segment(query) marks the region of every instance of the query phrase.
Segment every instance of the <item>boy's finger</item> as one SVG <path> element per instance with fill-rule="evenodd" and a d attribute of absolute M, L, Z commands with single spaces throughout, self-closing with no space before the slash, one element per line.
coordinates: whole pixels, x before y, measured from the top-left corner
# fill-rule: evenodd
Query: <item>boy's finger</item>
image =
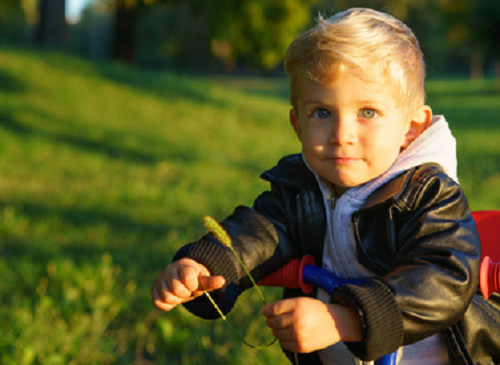
<path fill-rule="evenodd" d="M 174 277 L 169 283 L 169 292 L 175 296 L 181 298 L 188 298 L 192 295 L 192 290 L 189 290 L 184 284 L 178 277 Z"/>
<path fill-rule="evenodd" d="M 184 285 L 180 280 L 178 274 L 178 272 L 175 268 L 174 270 L 170 270 L 169 274 L 165 278 L 160 280 L 160 284 L 159 293 L 163 300 L 166 300 L 166 296 L 169 294 L 178 297 L 184 298 L 189 297 L 191 293 Z"/>
<path fill-rule="evenodd" d="M 293 301 L 289 300 L 282 300 L 266 305 L 262 310 L 262 314 L 267 317 L 282 315 L 289 312 L 293 311 L 294 307 Z"/>
<path fill-rule="evenodd" d="M 161 299 L 159 295 L 155 285 L 154 284 L 151 288 L 150 292 L 150 296 L 153 302 L 157 301 Z"/>
<path fill-rule="evenodd" d="M 298 345 L 296 341 L 280 341 L 281 346 L 285 349 L 289 351 L 297 353 L 301 353 L 302 352 Z"/>
<path fill-rule="evenodd" d="M 157 283 L 156 288 L 159 298 L 163 301 L 165 301 L 166 294 L 170 292 L 171 289 L 168 286 L 168 281 L 162 278 L 159 280 L 157 280 Z"/>
<path fill-rule="evenodd" d="M 282 315 L 272 316 L 266 318 L 266 325 L 270 328 L 275 330 L 282 329 L 290 328 L 293 326 L 294 322 L 294 318 L 292 314 L 288 313 Z"/>
<path fill-rule="evenodd" d="M 155 301 L 153 302 L 156 307 L 164 311 L 169 311 L 173 309 L 178 305 L 174 304 L 170 304 L 159 301 Z"/>
<path fill-rule="evenodd" d="M 151 295 L 153 302 L 156 307 L 165 311 L 168 311 L 172 309 L 177 305 L 173 304 L 164 302 L 158 293 L 157 287 L 153 287 L 151 293 Z"/>
<path fill-rule="evenodd" d="M 187 265 L 185 266 L 179 267 L 177 271 L 177 275 L 180 281 L 190 293 L 198 289 L 199 285 L 198 278 L 200 274 L 199 268 Z"/>
<path fill-rule="evenodd" d="M 280 342 L 288 342 L 295 341 L 297 340 L 297 336 L 293 329 L 289 327 L 285 328 L 279 329 L 273 329 L 273 333 L 276 338 L 280 340 Z"/>
<path fill-rule="evenodd" d="M 209 291 L 218 289 L 224 286 L 225 282 L 225 278 L 222 276 L 202 276 L 199 278 L 201 286 L 205 289 Z"/>

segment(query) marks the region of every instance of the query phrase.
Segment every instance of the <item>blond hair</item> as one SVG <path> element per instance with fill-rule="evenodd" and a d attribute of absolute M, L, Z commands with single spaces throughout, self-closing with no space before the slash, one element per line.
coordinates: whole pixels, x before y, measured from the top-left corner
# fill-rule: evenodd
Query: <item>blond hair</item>
<path fill-rule="evenodd" d="M 419 43 L 412 31 L 401 21 L 385 13 L 363 8 L 353 8 L 326 19 L 319 15 L 318 23 L 315 27 L 298 36 L 290 45 L 286 54 L 285 67 L 291 81 L 291 103 L 296 108 L 298 93 L 296 82 L 298 78 L 305 77 L 318 82 L 332 81 L 336 74 L 347 71 L 372 83 L 376 75 L 385 76 L 393 88 L 395 99 L 404 110 L 414 110 L 425 103 L 424 81 L 425 77 L 425 65 Z"/>

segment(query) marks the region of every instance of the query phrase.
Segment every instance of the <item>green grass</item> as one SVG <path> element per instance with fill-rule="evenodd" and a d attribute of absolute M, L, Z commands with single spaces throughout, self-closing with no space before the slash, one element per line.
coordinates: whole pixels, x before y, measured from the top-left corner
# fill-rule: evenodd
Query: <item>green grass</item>
<path fill-rule="evenodd" d="M 149 288 L 156 275 L 170 260 L 179 247 L 204 233 L 202 215 L 209 214 L 220 220 L 238 204 L 251 204 L 255 195 L 266 186 L 257 178 L 259 173 L 273 164 L 283 154 L 299 148 L 286 119 L 288 105 L 283 100 L 235 91 L 212 80 L 134 70 L 120 65 L 97 65 L 64 55 L 3 48 L 0 53 L 0 242 L 0 331 L 3 335 L 0 341 L 0 364 L 130 364 L 142 358 L 160 364 L 238 363 L 243 355 L 248 363 L 279 363 L 282 356 L 278 347 L 257 353 L 236 342 L 224 323 L 202 322 L 181 309 L 167 314 L 155 310 L 149 298 Z M 262 324 L 259 305 L 243 305 L 232 317 L 233 323 L 244 331 Z M 248 341 L 260 342 L 259 335 L 250 333 Z M 249 299 L 258 304 L 258 297 Z"/>
<path fill-rule="evenodd" d="M 287 81 L 283 79 L 203 78 L 137 70 L 114 64 L 97 64 L 60 54 L 3 47 L 0 51 L 0 276 L 0 364 L 7 364 L 215 364 L 273 364 L 286 363 L 278 345 L 259 351 L 246 348 L 235 339 L 224 323 L 199 320 L 180 308 L 166 314 L 155 309 L 149 299 L 149 288 L 156 275 L 170 260 L 176 249 L 205 233 L 201 218 L 207 213 L 220 220 L 239 204 L 251 204 L 255 196 L 268 186 L 258 179 L 258 175 L 285 154 L 299 151 L 300 147 L 288 123 Z M 445 113 L 458 140 L 459 176 L 473 209 L 500 209 L 500 125 L 497 119 L 500 111 L 500 94 L 495 83 L 472 84 L 467 81 L 430 81 L 428 88 L 429 101 L 436 113 Z M 272 335 L 263 328 L 258 295 L 250 292 L 228 319 L 254 343 L 267 343 Z M 266 290 L 267 299 L 277 298 L 277 290 Z"/>
<path fill-rule="evenodd" d="M 433 108 L 435 114 L 444 114 L 449 122 L 452 130 L 457 140 L 458 164 L 459 178 L 473 210 L 500 209 L 500 87 L 500 82 L 492 80 L 488 80 L 481 82 L 471 82 L 467 80 L 436 80 L 428 83 L 427 91 L 429 103 Z"/>

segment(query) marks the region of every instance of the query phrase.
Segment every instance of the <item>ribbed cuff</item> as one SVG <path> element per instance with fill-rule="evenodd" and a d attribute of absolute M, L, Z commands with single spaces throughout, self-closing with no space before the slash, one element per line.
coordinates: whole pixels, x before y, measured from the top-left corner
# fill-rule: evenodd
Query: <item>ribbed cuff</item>
<path fill-rule="evenodd" d="M 220 289 L 210 292 L 211 296 L 225 315 L 232 309 L 240 293 L 237 271 L 236 267 L 227 252 L 221 247 L 208 241 L 202 240 L 187 245 L 181 248 L 174 257 L 173 262 L 182 258 L 189 258 L 207 267 L 212 276 L 223 276 L 226 281 L 225 285 Z M 203 295 L 189 302 L 183 304 L 186 309 L 195 315 L 205 319 L 215 319 L 220 318 L 220 314 L 204 294 Z"/>
<path fill-rule="evenodd" d="M 384 355 L 391 353 L 398 349 L 402 343 L 403 339 L 403 323 L 401 314 L 393 293 L 386 285 L 375 279 L 370 279 L 359 285 L 343 285 L 338 287 L 332 294 L 331 301 L 353 308 L 356 312 L 361 322 L 363 337 L 362 341 L 358 342 L 345 342 L 346 345 L 355 356 L 364 361 L 372 361 L 377 359 Z"/>

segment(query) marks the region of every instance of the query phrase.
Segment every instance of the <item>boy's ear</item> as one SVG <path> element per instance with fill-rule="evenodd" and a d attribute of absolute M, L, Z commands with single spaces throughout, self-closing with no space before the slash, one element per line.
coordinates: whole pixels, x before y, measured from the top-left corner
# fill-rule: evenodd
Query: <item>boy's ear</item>
<path fill-rule="evenodd" d="M 432 109 L 426 105 L 422 105 L 413 115 L 410 120 L 407 132 L 406 132 L 402 146 L 402 149 L 405 149 L 421 134 L 431 125 L 432 119 Z"/>
<path fill-rule="evenodd" d="M 300 127 L 298 118 L 297 113 L 295 110 L 296 109 L 291 109 L 289 113 L 289 115 L 290 123 L 294 130 L 296 134 L 300 141 L 302 140 L 302 132 Z"/>

